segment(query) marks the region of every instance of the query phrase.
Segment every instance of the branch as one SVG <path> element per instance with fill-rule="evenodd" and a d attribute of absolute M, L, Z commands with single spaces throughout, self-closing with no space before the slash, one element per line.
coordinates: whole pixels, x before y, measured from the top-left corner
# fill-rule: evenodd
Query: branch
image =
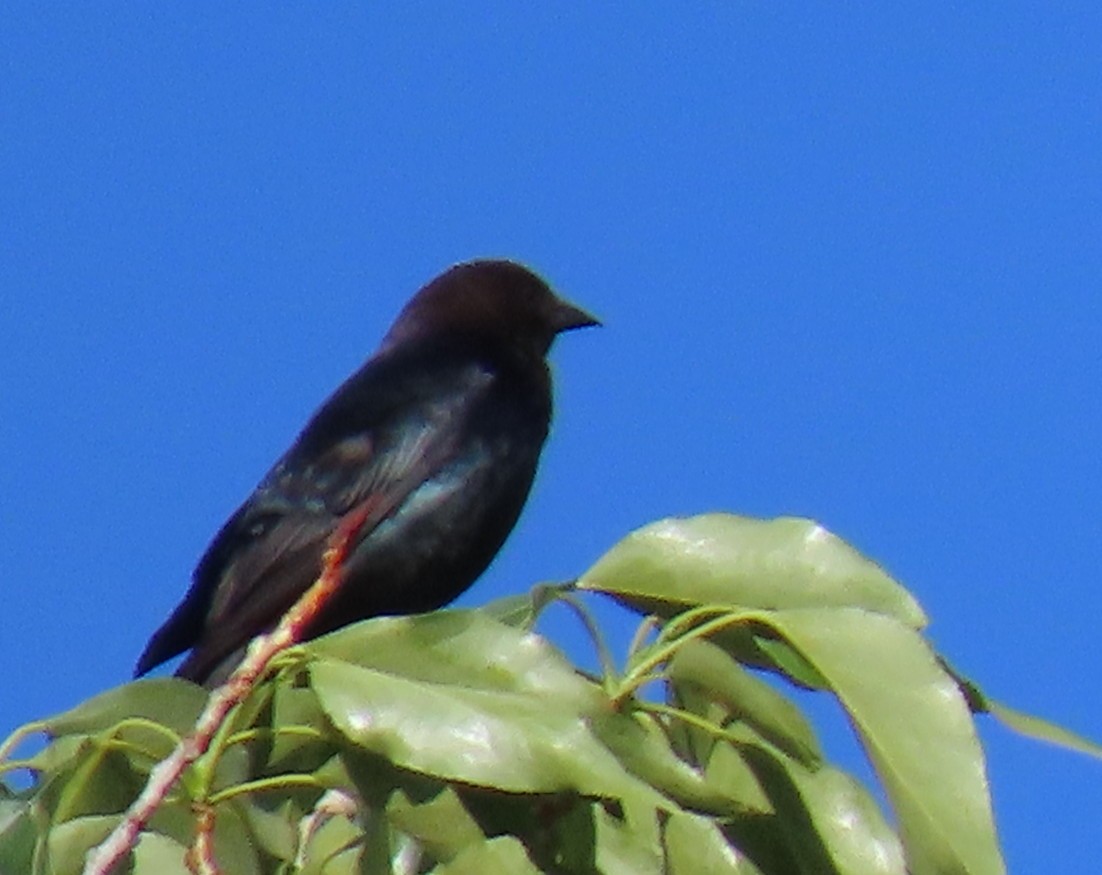
<path fill-rule="evenodd" d="M 228 713 L 245 699 L 272 659 L 285 648 L 301 641 L 307 628 L 340 587 L 343 568 L 353 542 L 374 508 L 365 503 L 343 518 L 332 535 L 322 559 L 320 576 L 287 612 L 273 631 L 253 639 L 244 658 L 225 683 L 213 691 L 191 734 L 180 742 L 171 754 L 151 771 L 145 788 L 124 815 L 123 819 L 107 838 L 87 853 L 83 875 L 108 875 L 133 847 L 141 830 L 186 768 L 206 752 Z M 204 832 L 201 828 L 196 844 L 202 844 Z"/>

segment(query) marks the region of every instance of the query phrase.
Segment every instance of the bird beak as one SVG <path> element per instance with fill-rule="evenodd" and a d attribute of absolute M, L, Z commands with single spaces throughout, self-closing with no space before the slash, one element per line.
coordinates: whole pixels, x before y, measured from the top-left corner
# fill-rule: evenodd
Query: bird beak
<path fill-rule="evenodd" d="M 602 324 L 599 320 L 584 310 L 568 302 L 560 300 L 554 316 L 555 333 L 592 326 L 601 326 Z"/>

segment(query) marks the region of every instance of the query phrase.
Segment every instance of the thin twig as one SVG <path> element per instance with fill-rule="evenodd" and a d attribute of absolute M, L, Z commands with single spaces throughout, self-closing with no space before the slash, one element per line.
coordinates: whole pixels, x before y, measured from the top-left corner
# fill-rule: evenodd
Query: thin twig
<path fill-rule="evenodd" d="M 27 724 L 14 731 L 0 746 L 0 764 L 4 764 L 14 751 L 25 739 L 34 734 L 48 731 L 49 725 L 47 721 L 36 721 Z"/>
<path fill-rule="evenodd" d="M 221 875 L 221 870 L 217 862 L 214 852 L 213 841 L 215 817 L 215 810 L 213 806 L 204 804 L 196 807 L 196 839 L 188 850 L 185 856 L 185 862 L 192 875 Z"/>
<path fill-rule="evenodd" d="M 356 798 L 343 790 L 330 789 L 319 798 L 312 811 L 300 820 L 298 831 L 298 848 L 294 862 L 295 872 L 306 867 L 309 844 L 316 833 L 331 817 L 343 816 L 352 821 L 362 809 Z"/>
<path fill-rule="evenodd" d="M 607 644 L 598 626 L 584 605 L 577 597 L 570 593 L 562 592 L 556 594 L 557 600 L 569 608 L 574 613 L 585 628 L 596 650 L 603 674 L 606 687 L 614 685 L 618 676 L 615 661 Z"/>

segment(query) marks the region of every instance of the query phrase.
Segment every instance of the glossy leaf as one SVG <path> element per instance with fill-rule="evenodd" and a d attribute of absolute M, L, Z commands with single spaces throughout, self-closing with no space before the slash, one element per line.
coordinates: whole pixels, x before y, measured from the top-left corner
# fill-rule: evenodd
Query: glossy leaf
<path fill-rule="evenodd" d="M 186 847 L 169 837 L 152 832 L 143 832 L 139 838 L 133 854 L 135 872 L 159 875 L 192 875 L 185 862 Z"/>
<path fill-rule="evenodd" d="M 664 843 L 667 861 L 665 871 L 671 875 L 697 875 L 701 873 L 728 873 L 732 875 L 762 875 L 761 870 L 745 855 L 730 844 L 714 820 L 689 813 L 678 813 L 669 818 L 664 831 Z"/>
<path fill-rule="evenodd" d="M 851 776 L 829 766 L 810 771 L 797 768 L 790 769 L 796 786 L 806 802 L 806 807 L 832 861 L 839 871 L 856 875 L 906 875 L 903 849 L 898 837 L 886 821 L 875 801 Z"/>
<path fill-rule="evenodd" d="M 917 601 L 878 566 L 812 520 L 785 517 L 767 521 L 719 513 L 683 518 L 669 518 L 641 528 L 618 543 L 578 580 L 578 588 L 608 593 L 636 607 L 665 616 L 689 606 L 714 605 L 742 608 L 785 609 L 820 607 L 857 607 L 891 616 L 912 627 L 921 628 L 927 621 Z"/>
<path fill-rule="evenodd" d="M 627 773 L 589 727 L 592 718 L 611 712 L 603 691 L 584 679 L 540 637 L 504 625 L 476 611 L 448 611 L 416 617 L 384 618 L 357 625 L 319 642 L 310 669 L 311 685 L 330 720 L 345 735 L 365 750 L 381 754 L 395 764 L 442 778 L 517 792 L 575 791 L 587 795 L 643 795 L 658 804 L 662 797 Z"/>
<path fill-rule="evenodd" d="M 941 667 L 929 647 L 917 633 L 889 617 L 854 609 L 780 611 L 762 615 L 764 620 L 800 650 L 830 684 L 849 715 L 887 791 L 898 816 L 910 870 L 917 875 L 960 872 L 981 875 L 1004 872 L 995 832 L 983 757 L 968 707 L 955 681 Z"/>
<path fill-rule="evenodd" d="M 792 759 L 777 755 L 766 746 L 747 745 L 741 752 L 758 776 L 775 809 L 776 818 L 788 846 L 806 871 L 836 872 L 842 875 L 906 875 L 903 851 L 897 836 L 888 826 L 875 802 L 847 775 L 828 766 L 810 770 Z"/>
<path fill-rule="evenodd" d="M 478 610 L 445 610 L 429 614 L 401 617 L 381 617 L 350 626 L 312 642 L 310 649 L 314 655 L 374 670 L 393 676 L 443 686 L 453 685 L 500 692 L 520 692 L 526 695 L 553 697 L 564 702 L 567 708 L 593 708 L 600 692 L 577 675 L 572 665 L 542 637 L 499 622 Z"/>
<path fill-rule="evenodd" d="M 775 808 L 763 789 L 759 778 L 746 760 L 742 746 L 719 741 L 714 746 L 707 761 L 705 775 L 709 784 L 722 789 L 729 795 L 740 800 L 743 813 L 774 814 Z M 746 736 L 748 741 L 757 734 L 746 726 L 729 728 L 733 733 Z"/>
<path fill-rule="evenodd" d="M 253 841 L 248 825 L 241 814 L 237 805 L 231 804 L 218 806 L 216 813 L 214 835 L 214 849 L 216 857 L 223 871 L 237 875 L 261 875 L 262 869 L 259 850 Z"/>
<path fill-rule="evenodd" d="M 3 799 L 0 803 L 0 873 L 31 872 L 31 865 L 37 841 L 37 836 L 31 803 L 25 800 Z"/>
<path fill-rule="evenodd" d="M 178 733 L 186 732 L 192 727 L 207 698 L 205 691 L 191 683 L 174 678 L 140 679 L 114 688 L 85 701 L 76 707 L 44 721 L 53 735 L 97 732 L 128 718 L 146 718 L 174 729 Z"/>
<path fill-rule="evenodd" d="M 304 814 L 290 799 L 275 811 L 271 811 L 254 802 L 246 803 L 239 806 L 238 811 L 248 831 L 251 843 L 257 848 L 274 857 L 281 859 L 293 859 L 297 850 L 298 838 L 298 824 Z"/>
<path fill-rule="evenodd" d="M 992 700 L 987 699 L 987 711 L 1001 722 L 1023 735 L 1054 744 L 1102 760 L 1102 746 L 1084 737 L 1042 718 L 1013 709 Z"/>
<path fill-rule="evenodd" d="M 719 648 L 703 640 L 688 640 L 677 649 L 668 669 L 670 681 L 675 685 L 692 685 L 702 690 L 726 708 L 730 717 L 744 721 L 781 749 L 808 765 L 817 764 L 821 758 L 821 752 L 813 730 L 798 708 L 787 698 L 742 667 Z"/>
<path fill-rule="evenodd" d="M 419 804 L 414 802 L 403 791 L 398 791 L 387 804 L 386 815 L 390 823 L 404 834 L 416 840 L 434 859 L 446 862 L 457 856 L 467 847 L 484 842 L 486 837 L 477 823 L 464 806 L 454 789 L 448 788 L 443 790 L 433 798 Z"/>
<path fill-rule="evenodd" d="M 311 680 L 324 709 L 337 728 L 361 748 L 380 754 L 395 764 L 445 779 L 524 793 L 574 791 L 588 795 L 649 795 L 660 801 L 652 789 L 624 773 L 618 762 L 590 731 L 583 715 L 536 693 L 510 693 L 425 682 L 335 661 L 318 659 L 311 667 Z"/>
<path fill-rule="evenodd" d="M 669 746 L 668 737 L 655 721 L 643 715 L 613 713 L 602 715 L 592 722 L 593 729 L 605 747 L 615 755 L 627 771 L 685 807 L 718 815 L 726 815 L 740 811 L 742 807 L 738 799 L 729 795 L 724 788 L 708 783 L 700 772 L 675 755 Z"/>
<path fill-rule="evenodd" d="M 48 863 L 48 871 L 53 875 L 74 875 L 81 872 L 87 852 L 104 840 L 119 821 L 120 817 L 99 815 L 75 818 L 52 828 L 46 837 L 46 851 Z"/>
<path fill-rule="evenodd" d="M 565 585 L 537 584 L 521 595 L 514 595 L 498 599 L 480 607 L 479 611 L 502 623 L 519 629 L 530 630 L 544 609 L 557 598 L 559 592 L 564 589 Z"/>
<path fill-rule="evenodd" d="M 326 819 L 311 837 L 304 855 L 305 862 L 300 875 L 357 875 L 361 872 L 360 859 L 365 847 L 361 826 L 344 817 L 337 816 Z"/>
<path fill-rule="evenodd" d="M 597 870 L 606 875 L 664 875 L 666 869 L 664 852 L 662 847 L 657 813 L 651 807 L 636 805 L 628 802 L 619 806 L 620 812 L 613 812 L 600 805 L 594 807 L 594 817 Z"/>
<path fill-rule="evenodd" d="M 1102 759 L 1102 745 L 1047 720 L 1009 707 L 991 699 L 973 682 L 955 670 L 944 657 L 939 656 L 939 662 L 957 682 L 973 713 L 990 714 L 1005 725 L 1023 735 L 1097 758 Z"/>
<path fill-rule="evenodd" d="M 433 870 L 434 875 L 487 875 L 487 873 L 509 873 L 509 875 L 540 875 L 540 871 L 532 862 L 526 853 L 523 845 L 512 837 L 499 837 L 469 848 L 453 861 L 437 867 Z"/>
<path fill-rule="evenodd" d="M 531 628 L 542 609 L 572 587 L 551 584 L 475 611 L 441 611 L 425 616 L 368 620 L 288 651 L 151 819 L 133 854 L 135 875 L 182 873 L 184 848 L 194 839 L 193 793 L 216 793 L 215 853 L 224 872 L 288 871 L 301 849 L 304 875 L 371 875 L 418 868 L 446 873 L 569 871 L 635 875 L 694 872 L 995 875 L 1002 872 L 982 756 L 969 710 L 991 714 L 1023 733 L 1097 756 L 1102 746 L 993 701 L 947 666 L 917 633 L 926 620 L 918 606 L 884 571 L 810 520 L 762 520 L 712 514 L 646 526 L 611 549 L 578 583 L 672 622 L 635 649 L 623 672 L 603 658 L 604 681 L 589 680 Z M 31 788 L 16 793 L 0 782 L 0 872 L 79 872 L 86 850 L 107 832 L 140 787 L 151 764 L 193 725 L 206 693 L 187 682 L 143 680 L 108 692 L 11 737 L 47 730 L 54 740 L 19 766 L 41 772 Z M 745 666 L 774 669 L 795 683 L 836 694 L 870 755 L 900 824 L 898 836 L 864 787 L 822 761 L 817 739 L 800 709 Z M 298 829 L 327 787 L 348 793 L 352 807 L 323 818 L 300 850 Z M 670 707 L 640 698 L 665 674 Z"/>

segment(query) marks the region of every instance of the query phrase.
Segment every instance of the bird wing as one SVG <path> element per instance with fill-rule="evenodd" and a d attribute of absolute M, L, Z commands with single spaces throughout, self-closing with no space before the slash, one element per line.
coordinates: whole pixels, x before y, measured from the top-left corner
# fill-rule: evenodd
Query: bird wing
<path fill-rule="evenodd" d="M 452 451 L 448 430 L 439 422 L 428 421 L 404 429 L 399 442 L 377 449 L 370 434 L 348 437 L 334 444 L 326 454 L 304 468 L 274 469 L 274 482 L 263 484 L 229 537 L 234 546 L 228 561 L 211 564 L 201 560 L 196 576 L 218 574 L 219 582 L 210 601 L 208 625 L 254 625 L 262 619 L 254 614 L 281 614 L 301 591 L 304 573 L 311 582 L 320 570 L 320 553 L 342 517 L 354 511 L 366 513 L 353 544 L 361 542 L 379 523 L 393 513 Z M 217 554 L 220 545 L 216 542 L 210 550 Z M 307 568 L 295 573 L 304 562 Z"/>
<path fill-rule="evenodd" d="M 468 416 L 489 389 L 494 376 L 483 366 L 445 369 L 402 379 L 403 369 L 372 368 L 370 364 L 338 390 L 315 415 L 294 444 L 223 527 L 198 563 L 191 588 L 174 613 L 151 639 L 137 666 L 138 675 L 195 645 L 184 675 L 202 677 L 261 630 L 271 627 L 319 574 L 321 554 L 341 518 L 354 511 L 367 511 L 356 538 L 357 543 L 402 505 L 409 495 L 454 454 L 456 441 L 463 431 L 454 422 Z"/>

